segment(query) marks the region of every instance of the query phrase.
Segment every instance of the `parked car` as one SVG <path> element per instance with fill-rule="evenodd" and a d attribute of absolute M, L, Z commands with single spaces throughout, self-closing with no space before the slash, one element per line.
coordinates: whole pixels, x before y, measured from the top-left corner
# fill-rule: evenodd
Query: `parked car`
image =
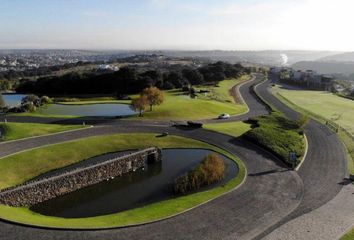
<path fill-rule="evenodd" d="M 187 120 L 187 124 L 189 127 L 196 128 L 202 128 L 203 124 L 198 122 L 188 121 Z"/>
<path fill-rule="evenodd" d="M 226 113 L 224 113 L 220 115 L 219 114 L 218 119 L 226 119 L 230 118 L 230 115 Z"/>

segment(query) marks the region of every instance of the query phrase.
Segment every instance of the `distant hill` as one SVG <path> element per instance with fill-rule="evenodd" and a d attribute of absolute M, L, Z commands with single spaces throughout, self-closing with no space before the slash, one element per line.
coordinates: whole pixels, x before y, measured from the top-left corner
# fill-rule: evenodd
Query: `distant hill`
<path fill-rule="evenodd" d="M 321 74 L 338 74 L 349 75 L 354 73 L 354 62 L 340 62 L 330 61 L 332 62 L 326 61 L 301 61 L 292 65 L 293 68 L 297 70 L 313 70 Z"/>
<path fill-rule="evenodd" d="M 332 61 L 341 62 L 354 62 L 354 52 L 347 52 L 345 53 L 337 54 L 323 57 L 317 60 L 320 61 L 329 61 L 334 62 Z"/>
<path fill-rule="evenodd" d="M 179 57 L 193 57 L 206 58 L 215 61 L 225 61 L 233 63 L 240 62 L 246 62 L 262 64 L 271 66 L 290 65 L 299 61 L 313 61 L 321 58 L 339 53 L 340 52 L 322 51 L 309 51 L 287 50 L 279 50 L 257 51 L 227 51 L 216 50 L 212 51 L 161 51 L 161 53 L 168 56 Z"/>

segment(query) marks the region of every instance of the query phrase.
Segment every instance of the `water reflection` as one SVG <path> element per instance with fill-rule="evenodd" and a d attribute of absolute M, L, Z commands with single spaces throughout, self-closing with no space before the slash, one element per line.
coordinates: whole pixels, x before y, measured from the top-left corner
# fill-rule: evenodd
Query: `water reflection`
<path fill-rule="evenodd" d="M 175 178 L 195 167 L 208 154 L 213 151 L 200 149 L 164 149 L 163 154 L 162 161 L 149 165 L 147 169 L 143 170 L 139 170 L 111 180 L 94 185 L 60 197 L 44 202 L 32 207 L 31 210 L 46 215 L 72 218 L 96 216 L 114 213 L 125 210 L 143 206 L 147 204 L 175 197 L 171 190 L 172 184 Z M 237 165 L 233 161 L 223 155 L 226 167 L 225 178 L 220 183 L 200 189 L 201 191 L 223 184 L 224 184 L 237 175 L 238 171 Z"/>

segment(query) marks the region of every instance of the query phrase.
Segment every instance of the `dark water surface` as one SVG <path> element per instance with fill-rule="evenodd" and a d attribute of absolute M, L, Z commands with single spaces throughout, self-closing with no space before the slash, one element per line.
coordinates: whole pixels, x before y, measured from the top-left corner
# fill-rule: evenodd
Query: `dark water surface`
<path fill-rule="evenodd" d="M 110 104 L 98 104 L 76 105 L 53 104 L 47 105 L 49 106 L 39 108 L 36 112 L 47 115 L 57 115 L 78 116 L 82 117 L 87 116 L 105 116 L 109 117 L 120 116 L 127 116 L 136 114 L 136 112 L 132 110 L 128 104 Z"/>
<path fill-rule="evenodd" d="M 21 103 L 22 98 L 26 97 L 28 95 L 20 94 L 3 94 L 3 98 L 5 102 L 6 105 L 10 107 L 14 107 L 20 105 Z"/>
<path fill-rule="evenodd" d="M 45 215 L 69 218 L 89 217 L 116 213 L 124 210 L 131 209 L 174 197 L 171 190 L 172 184 L 175 178 L 185 173 L 193 168 L 204 159 L 205 156 L 213 152 L 209 150 L 199 149 L 164 149 L 162 152 L 162 161 L 149 165 L 147 169 L 129 173 L 117 178 L 97 184 L 33 206 L 31 210 Z M 201 191 L 209 189 L 226 183 L 238 174 L 238 166 L 230 159 L 222 155 L 226 166 L 225 177 L 221 182 L 201 189 Z M 107 160 L 111 155 L 107 154 L 86 161 L 102 161 L 105 155 Z"/>

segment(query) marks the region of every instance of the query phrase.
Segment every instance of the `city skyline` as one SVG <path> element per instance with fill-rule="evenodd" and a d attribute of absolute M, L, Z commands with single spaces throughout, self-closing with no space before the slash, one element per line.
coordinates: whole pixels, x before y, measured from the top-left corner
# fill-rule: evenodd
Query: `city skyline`
<path fill-rule="evenodd" d="M 274 0 L 262 1 L 257 0 L 219 1 L 212 0 L 191 2 L 185 1 L 163 0 L 136 0 L 132 1 L 94 0 L 72 0 L 54 1 L 34 0 L 25 1 L 17 0 L 3 0 L 0 12 L 0 27 L 2 31 L 0 38 L 0 49 L 52 49 L 145 50 L 167 49 L 176 50 L 288 50 L 317 50 L 354 51 L 354 35 L 349 32 L 350 24 L 354 19 L 350 12 L 354 5 L 350 0 L 328 1 L 313 0 L 287 1 Z"/>

